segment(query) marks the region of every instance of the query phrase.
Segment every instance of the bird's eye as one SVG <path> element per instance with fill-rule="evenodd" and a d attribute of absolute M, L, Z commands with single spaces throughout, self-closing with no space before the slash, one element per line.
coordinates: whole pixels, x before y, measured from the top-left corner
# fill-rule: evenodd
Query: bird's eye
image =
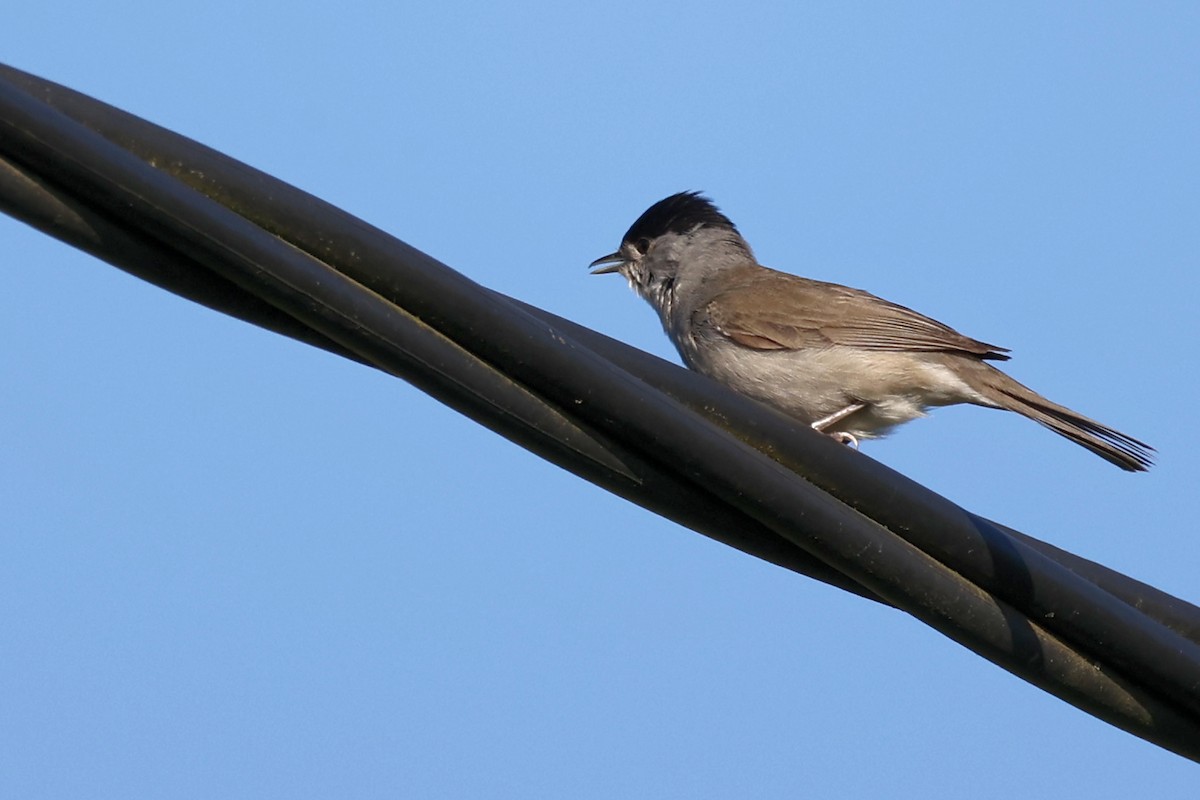
<path fill-rule="evenodd" d="M 650 244 L 649 240 L 646 238 L 640 238 L 634 242 L 634 247 L 639 255 L 645 255 L 649 248 Z"/>

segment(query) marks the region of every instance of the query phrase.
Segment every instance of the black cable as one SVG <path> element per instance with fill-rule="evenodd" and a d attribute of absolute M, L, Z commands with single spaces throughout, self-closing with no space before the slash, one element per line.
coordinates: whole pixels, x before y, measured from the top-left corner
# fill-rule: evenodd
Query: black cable
<path fill-rule="evenodd" d="M 11 86 L 0 88 L 0 150 L 10 161 L 6 209 L 125 267 L 121 253 L 86 233 L 86 223 L 45 214 L 51 197 L 121 231 L 128 252 L 142 247 L 138 268 L 185 295 L 201 283 L 208 305 L 235 307 L 243 319 L 264 318 L 276 329 L 399 374 L 556 463 L 677 519 L 699 517 L 679 502 L 699 497 L 737 530 L 716 532 L 733 545 L 799 564 L 802 550 L 835 570 L 843 585 L 866 587 L 1024 678 L 1129 731 L 1193 758 L 1198 758 L 1197 645 L 1117 598 L 1122 593 L 1148 598 L 1175 630 L 1195 632 L 1196 608 L 1092 564 L 1115 595 L 1082 578 L 1090 561 L 1063 559 L 968 513 L 860 455 L 848 451 L 677 367 L 637 374 L 643 357 L 483 289 L 393 238 L 317 200 L 194 143 L 52 84 L 6 69 L 0 75 L 37 92 L 104 133 L 103 139 Z M 170 253 L 183 278 L 164 276 L 147 265 L 155 253 Z M 42 211 L 25 208 L 31 184 L 41 192 Z M 220 278 L 196 280 L 196 266 Z M 688 409 L 716 408 L 706 420 Z M 176 180 L 189 178 L 208 198 Z"/>

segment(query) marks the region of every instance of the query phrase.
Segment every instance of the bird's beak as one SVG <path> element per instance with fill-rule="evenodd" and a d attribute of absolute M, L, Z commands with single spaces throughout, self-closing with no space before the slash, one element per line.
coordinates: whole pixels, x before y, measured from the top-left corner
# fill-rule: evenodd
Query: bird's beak
<path fill-rule="evenodd" d="M 616 252 L 602 257 L 592 262 L 588 268 L 600 268 L 592 270 L 591 275 L 597 275 L 618 272 L 626 261 L 625 257 L 619 252 Z"/>

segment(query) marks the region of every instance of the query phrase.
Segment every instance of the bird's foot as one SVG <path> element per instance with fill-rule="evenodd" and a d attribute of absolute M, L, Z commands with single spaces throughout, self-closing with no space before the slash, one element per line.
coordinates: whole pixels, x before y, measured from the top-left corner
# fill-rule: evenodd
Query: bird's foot
<path fill-rule="evenodd" d="M 847 432 L 832 432 L 827 435 L 839 442 L 852 448 L 858 451 L 859 447 L 858 439 L 854 435 Z"/>
<path fill-rule="evenodd" d="M 854 435 L 843 431 L 828 431 L 827 429 L 854 413 L 866 407 L 864 403 L 854 403 L 838 411 L 812 423 L 811 427 L 815 430 L 825 433 L 844 445 L 858 449 L 858 440 Z"/>

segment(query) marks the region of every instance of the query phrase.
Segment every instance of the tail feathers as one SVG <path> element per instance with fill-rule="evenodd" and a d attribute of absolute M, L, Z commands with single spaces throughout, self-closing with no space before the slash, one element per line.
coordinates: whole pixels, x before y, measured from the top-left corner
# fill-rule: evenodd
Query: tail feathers
<path fill-rule="evenodd" d="M 1046 399 L 999 371 L 989 368 L 990 376 L 984 394 L 1000 406 L 1026 416 L 1127 471 L 1146 471 L 1153 463 L 1154 448 L 1138 440 Z"/>

